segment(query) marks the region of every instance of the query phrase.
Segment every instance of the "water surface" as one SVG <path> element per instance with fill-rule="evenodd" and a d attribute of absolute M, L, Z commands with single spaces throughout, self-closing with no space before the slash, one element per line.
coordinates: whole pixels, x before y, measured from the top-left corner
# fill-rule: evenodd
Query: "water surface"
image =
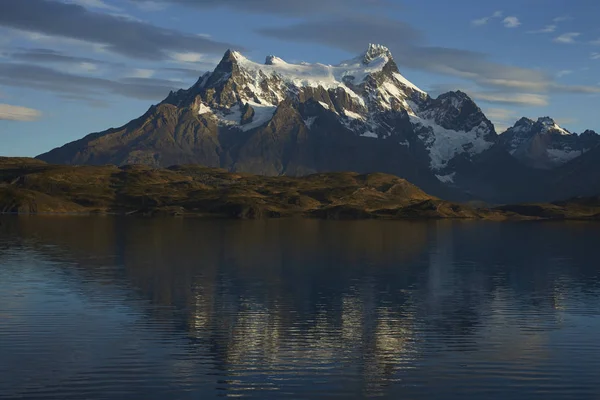
<path fill-rule="evenodd" d="M 600 225 L 591 223 L 407 222 L 389 221 L 334 222 L 310 220 L 282 220 L 250 222 L 90 217 L 2 217 L 0 228 L 0 399 L 206 399 L 228 397 L 263 399 L 304 399 L 381 397 L 393 399 L 472 398 L 499 399 L 600 399 Z"/>

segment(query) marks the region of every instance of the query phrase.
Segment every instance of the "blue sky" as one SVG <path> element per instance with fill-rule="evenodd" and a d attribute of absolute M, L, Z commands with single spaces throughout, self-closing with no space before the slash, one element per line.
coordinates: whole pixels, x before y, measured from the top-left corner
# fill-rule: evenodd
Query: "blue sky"
<path fill-rule="evenodd" d="M 600 104 L 600 3 L 596 0 L 455 0 L 301 0 L 0 0 L 0 156 L 34 156 L 90 133 L 121 125 L 141 115 L 150 105 L 161 101 L 171 89 L 188 88 L 205 71 L 213 69 L 227 48 L 239 49 L 251 59 L 262 62 L 266 55 L 274 54 L 290 62 L 308 61 L 334 64 L 359 54 L 372 42 L 389 46 L 404 76 L 435 97 L 443 91 L 460 89 L 470 94 L 501 131 L 521 117 L 551 116 L 567 129 L 578 133 L 588 129 L 600 130 L 600 120 L 597 115 Z"/>

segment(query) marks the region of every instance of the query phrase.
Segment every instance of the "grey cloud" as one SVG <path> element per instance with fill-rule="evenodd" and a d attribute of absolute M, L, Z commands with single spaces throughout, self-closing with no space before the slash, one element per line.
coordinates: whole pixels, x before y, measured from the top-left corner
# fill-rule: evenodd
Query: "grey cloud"
<path fill-rule="evenodd" d="M 557 92 L 563 93 L 574 94 L 600 94 L 600 86 L 590 86 L 574 85 L 570 85 L 552 84 L 551 89 Z"/>
<path fill-rule="evenodd" d="M 183 33 L 179 31 L 162 28 L 148 23 L 132 20 L 121 17 L 89 10 L 79 5 L 43 0 L 0 0 L 0 25 L 5 27 L 39 33 L 47 35 L 76 39 L 106 45 L 108 50 L 130 57 L 152 60 L 160 60 L 169 59 L 169 52 L 190 51 L 205 53 L 221 53 L 227 48 L 239 48 L 230 44 L 215 41 L 202 36 Z"/>
<path fill-rule="evenodd" d="M 160 87 L 173 87 L 178 85 L 178 83 L 168 79 L 152 78 L 127 77 L 118 80 L 121 83 L 136 85 L 142 85 Z"/>
<path fill-rule="evenodd" d="M 343 13 L 347 10 L 354 10 L 361 7 L 369 8 L 390 7 L 397 6 L 398 3 L 390 0 L 305 0 L 301 1 L 285 0 L 154 0 L 150 1 L 146 0 L 130 0 L 140 6 L 151 5 L 150 9 L 161 9 L 156 5 L 180 5 L 201 8 L 230 8 L 236 10 L 242 10 L 246 12 L 279 14 L 291 16 L 300 15 L 314 15 L 315 12 L 328 12 L 338 14 Z"/>
<path fill-rule="evenodd" d="M 204 74 L 204 73 L 205 72 L 194 69 L 182 68 L 170 67 L 166 67 L 168 68 L 161 68 L 161 72 L 162 71 L 179 74 L 186 78 L 193 79 L 197 79 Z M 211 65 L 210 67 L 211 71 L 214 67 L 214 65 Z M 207 68 L 209 67 L 208 65 Z"/>
<path fill-rule="evenodd" d="M 399 66 L 461 78 L 471 82 L 486 90 L 535 93 L 556 92 L 597 93 L 597 87 L 578 87 L 556 84 L 551 76 L 539 70 L 511 66 L 490 61 L 487 55 L 482 53 L 451 48 L 427 46 L 420 42 L 421 33 L 406 23 L 381 17 L 375 18 L 366 16 L 358 17 L 353 16 L 330 20 L 308 21 L 282 27 L 258 29 L 259 33 L 269 37 L 292 41 L 324 44 L 351 52 L 359 52 L 364 50 L 369 42 L 378 42 L 390 48 Z"/>
<path fill-rule="evenodd" d="M 408 24 L 403 22 L 380 17 L 376 17 L 366 15 L 358 16 L 354 15 L 347 17 L 329 20 L 319 20 L 307 21 L 283 27 L 265 28 L 257 30 L 260 34 L 273 38 L 292 41 L 324 44 L 352 52 L 358 52 L 366 49 L 369 43 L 377 43 L 386 45 L 394 50 L 404 51 L 414 43 L 423 41 L 422 33 Z"/>
<path fill-rule="evenodd" d="M 72 56 L 56 50 L 40 48 L 27 49 L 23 48 L 24 49 L 19 49 L 9 55 L 13 60 L 29 62 L 56 63 L 90 63 L 100 65 L 108 65 L 120 67 L 124 67 L 125 63 L 117 63 L 84 57 Z"/>
<path fill-rule="evenodd" d="M 109 101 L 80 94 L 75 94 L 65 93 L 63 94 L 59 94 L 59 97 L 66 100 L 76 102 L 86 102 L 89 106 L 97 108 L 108 108 L 112 105 Z"/>
<path fill-rule="evenodd" d="M 175 90 L 177 85 L 170 81 L 151 79 L 133 79 L 115 80 L 71 74 L 50 68 L 28 64 L 5 63 L 0 65 L 0 84 L 21 88 L 25 87 L 34 89 L 50 91 L 60 95 L 81 96 L 84 92 L 86 98 L 91 99 L 100 98 L 108 93 L 138 99 L 156 101 L 166 97 L 170 90 Z"/>

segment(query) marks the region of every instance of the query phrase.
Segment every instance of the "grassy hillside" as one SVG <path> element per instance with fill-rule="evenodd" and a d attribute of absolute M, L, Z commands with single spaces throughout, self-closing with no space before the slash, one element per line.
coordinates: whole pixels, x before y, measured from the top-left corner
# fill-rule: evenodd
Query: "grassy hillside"
<path fill-rule="evenodd" d="M 390 219 L 413 218 L 468 218 L 472 219 L 545 218 L 595 218 L 600 211 L 598 201 L 576 207 L 569 204 L 508 206 L 491 210 L 447 202 L 429 195 L 405 180 L 392 175 L 378 173 L 362 174 L 348 172 L 315 174 L 304 177 L 269 177 L 238 173 L 195 165 L 176 166 L 164 169 L 138 165 L 118 167 L 112 165 L 100 166 L 78 166 L 52 165 L 26 158 L 0 158 L 0 213 L 105 213 L 159 215 L 187 215 L 249 219 L 299 216 L 330 219 L 350 219 L 379 218 Z"/>

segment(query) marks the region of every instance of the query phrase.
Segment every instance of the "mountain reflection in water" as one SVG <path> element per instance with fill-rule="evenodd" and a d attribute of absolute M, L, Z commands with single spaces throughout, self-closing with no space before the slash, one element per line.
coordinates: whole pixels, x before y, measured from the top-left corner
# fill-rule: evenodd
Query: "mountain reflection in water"
<path fill-rule="evenodd" d="M 384 396 L 388 398 L 474 397 L 499 398 L 600 398 L 600 347 L 595 339 L 600 325 L 600 268 L 595 261 L 600 228 L 594 224 L 532 223 L 432 222 L 281 220 L 251 222 L 87 217 L 5 217 L 0 232 L 0 397 L 45 398 L 211 398 L 240 395 L 258 399 Z"/>

